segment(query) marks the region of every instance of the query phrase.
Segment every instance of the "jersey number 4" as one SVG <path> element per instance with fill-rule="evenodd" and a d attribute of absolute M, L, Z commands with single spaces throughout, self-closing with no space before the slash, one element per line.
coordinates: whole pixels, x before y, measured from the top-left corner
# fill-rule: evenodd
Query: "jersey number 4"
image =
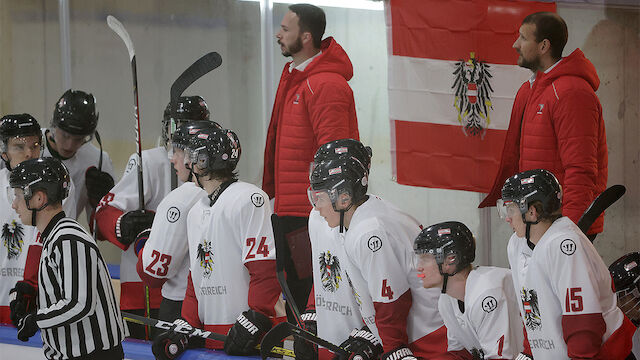
<path fill-rule="evenodd" d="M 382 284 L 382 290 L 381 295 L 382 297 L 386 297 L 390 300 L 394 299 L 393 298 L 393 294 L 394 294 L 390 286 L 387 285 L 387 279 L 383 279 Z"/>
<path fill-rule="evenodd" d="M 157 250 L 153 250 L 152 255 L 153 259 L 151 263 L 145 269 L 148 273 L 157 275 L 158 276 L 166 276 L 168 272 L 168 267 L 171 262 L 171 256 L 169 255 L 159 253 Z M 154 270 L 154 266 L 159 262 L 159 266 L 157 270 Z"/>
<path fill-rule="evenodd" d="M 567 288 L 566 296 L 565 301 L 565 312 L 579 312 L 583 310 L 583 299 L 581 295 L 578 294 L 582 291 L 580 287 L 576 288 Z"/>
<path fill-rule="evenodd" d="M 256 238 L 246 238 L 246 246 L 251 246 L 245 259 L 245 260 L 252 259 L 256 258 L 256 255 L 261 255 L 264 257 L 268 257 L 269 253 L 269 247 L 265 244 L 267 237 L 262 237 L 256 250 L 256 242 L 257 244 Z M 255 253 L 254 251 L 255 248 Z"/>

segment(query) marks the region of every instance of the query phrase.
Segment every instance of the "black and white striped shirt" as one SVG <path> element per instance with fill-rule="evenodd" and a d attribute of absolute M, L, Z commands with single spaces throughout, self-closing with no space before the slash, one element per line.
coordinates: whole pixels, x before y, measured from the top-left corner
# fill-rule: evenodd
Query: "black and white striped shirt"
<path fill-rule="evenodd" d="M 124 325 L 112 287 L 109 273 L 106 265 L 93 238 L 73 219 L 65 217 L 64 211 L 55 215 L 42 233 L 43 246 L 39 270 L 37 325 L 41 330 L 45 357 L 49 359 L 66 359 L 88 354 L 96 350 L 106 350 L 118 346 L 125 336 Z"/>

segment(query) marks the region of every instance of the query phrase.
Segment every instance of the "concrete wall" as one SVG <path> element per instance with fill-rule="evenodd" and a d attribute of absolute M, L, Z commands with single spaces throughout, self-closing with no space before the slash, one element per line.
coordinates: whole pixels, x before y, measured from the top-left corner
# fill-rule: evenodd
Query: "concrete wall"
<path fill-rule="evenodd" d="M 135 150 L 133 126 L 133 101 L 130 69 L 124 43 L 107 27 L 105 19 L 108 13 L 118 17 L 131 34 L 137 53 L 143 140 L 144 148 L 154 147 L 160 132 L 161 114 L 169 99 L 169 88 L 174 79 L 197 58 L 208 51 L 219 51 L 224 65 L 193 85 L 186 93 L 202 95 L 209 102 L 215 120 L 237 132 L 244 147 L 239 169 L 241 179 L 260 185 L 265 132 L 264 115 L 261 110 L 260 20 L 258 3 L 232 0 L 192 0 L 185 2 L 151 0 L 135 1 L 74 1 L 70 2 L 71 16 L 72 87 L 94 92 L 100 113 L 99 129 L 106 149 L 111 155 L 117 172 L 121 174 L 128 156 Z M 609 184 L 623 183 L 627 186 L 628 194 L 607 213 L 604 233 L 599 236 L 596 245 L 607 264 L 628 251 L 640 249 L 640 137 L 639 112 L 640 21 L 638 7 L 596 4 L 560 4 L 557 9 L 569 25 L 569 41 L 564 55 L 579 47 L 596 66 L 602 82 L 598 93 L 604 109 L 609 149 Z M 355 74 L 351 84 L 355 94 L 362 140 L 374 148 L 370 191 L 390 200 L 426 224 L 453 219 L 465 222 L 478 236 L 479 250 L 477 263 L 507 266 L 505 245 L 511 230 L 497 218 L 494 208 L 481 211 L 475 208 L 483 195 L 468 192 L 400 186 L 391 179 L 389 128 L 387 96 L 387 47 L 383 11 L 326 8 L 328 23 L 326 35 L 334 36 L 352 58 Z M 57 2 L 42 0 L 0 0 L 0 113 L 29 112 L 45 124 L 49 123 L 54 103 L 64 90 L 62 86 Z M 274 92 L 285 61 L 274 42 Z M 286 10 L 286 5 L 275 4 L 273 34 Z M 117 261 L 117 252 L 108 244 L 103 247 L 111 261 Z M 490 229 L 481 228 L 481 217 L 490 218 Z"/>

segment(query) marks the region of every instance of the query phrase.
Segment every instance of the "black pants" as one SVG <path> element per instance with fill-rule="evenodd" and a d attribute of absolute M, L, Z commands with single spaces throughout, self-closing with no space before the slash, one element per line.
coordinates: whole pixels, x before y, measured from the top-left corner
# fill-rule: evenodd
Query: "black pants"
<path fill-rule="evenodd" d="M 287 277 L 287 283 L 294 299 L 296 305 L 302 314 L 305 310 L 309 294 L 313 284 L 313 278 L 310 273 L 299 274 L 298 269 L 310 268 L 312 260 L 310 254 L 311 245 L 308 239 L 308 217 L 300 217 L 284 216 L 280 218 L 280 225 L 287 241 L 287 246 L 280 247 L 284 250 L 284 254 L 277 253 L 278 257 L 283 256 L 285 260 L 284 264 Z M 286 309 L 289 322 L 296 323 L 288 305 Z M 294 238 L 290 237 L 292 233 L 298 234 Z M 302 236 L 306 234 L 306 239 Z"/>
<path fill-rule="evenodd" d="M 160 306 L 158 313 L 158 319 L 163 320 L 168 322 L 172 322 L 177 319 L 181 317 L 182 301 L 174 301 L 163 297 Z"/>
<path fill-rule="evenodd" d="M 122 346 L 120 343 L 119 345 L 110 349 L 106 350 L 96 350 L 89 354 L 83 356 L 70 358 L 70 360 L 119 360 L 124 359 L 124 355 Z"/>
<path fill-rule="evenodd" d="M 145 340 L 146 336 L 145 327 L 146 326 L 134 323 L 126 322 L 130 333 L 129 337 L 142 340 Z M 145 309 L 136 309 L 134 310 L 122 310 L 124 311 L 133 314 L 141 316 L 145 316 Z M 153 339 L 159 332 L 159 330 L 152 327 L 149 327 L 151 331 L 149 339 Z M 150 317 L 157 319 L 159 310 L 157 309 L 151 309 Z"/>

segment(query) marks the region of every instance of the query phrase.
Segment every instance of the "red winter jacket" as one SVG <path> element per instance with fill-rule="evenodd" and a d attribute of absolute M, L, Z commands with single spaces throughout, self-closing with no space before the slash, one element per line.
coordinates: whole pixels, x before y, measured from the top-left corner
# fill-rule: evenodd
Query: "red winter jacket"
<path fill-rule="evenodd" d="M 289 62 L 284 66 L 277 92 L 267 135 L 264 158 L 263 189 L 271 199 L 275 197 L 275 212 L 284 216 L 308 216 L 311 209 L 307 194 L 309 183 L 309 168 L 316 150 L 321 144 L 338 139 L 349 138 L 359 139 L 353 93 L 347 82 L 353 75 L 353 67 L 346 53 L 334 39 L 330 37 L 323 40 L 320 54 L 302 71 L 294 70 L 289 72 Z"/>
<path fill-rule="evenodd" d="M 519 172 L 539 168 L 547 169 L 556 175 L 563 189 L 562 212 L 576 223 L 594 198 L 606 189 L 608 174 L 608 158 L 605 129 L 601 105 L 595 93 L 600 82 L 594 66 L 578 48 L 570 55 L 564 58 L 550 71 L 546 74 L 538 72 L 532 87 L 527 80 L 521 87 L 516 95 L 499 170 L 490 193 L 479 206 L 493 206 L 500 197 L 502 186 L 507 178 Z M 588 231 L 589 235 L 603 231 L 603 216 L 601 215 Z"/>

